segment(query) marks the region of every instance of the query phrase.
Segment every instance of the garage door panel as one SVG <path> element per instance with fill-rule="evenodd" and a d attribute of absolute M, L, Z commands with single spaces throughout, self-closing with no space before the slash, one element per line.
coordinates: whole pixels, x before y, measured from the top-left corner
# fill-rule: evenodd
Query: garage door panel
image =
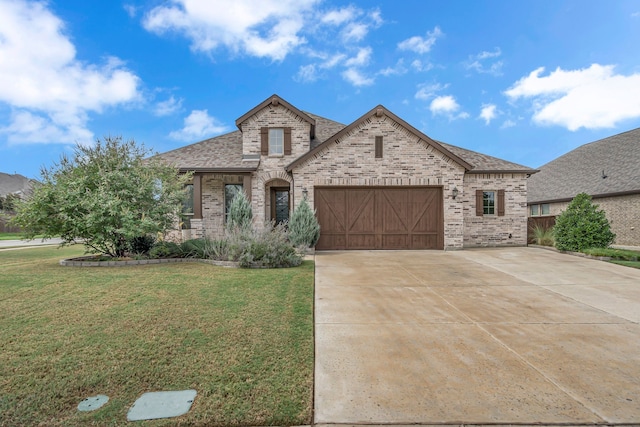
<path fill-rule="evenodd" d="M 386 234 L 382 236 L 382 247 L 385 249 L 410 249 L 408 235 L 406 234 Z"/>
<path fill-rule="evenodd" d="M 317 191 L 315 196 L 317 201 L 316 203 L 317 217 L 323 219 L 322 228 L 325 233 L 346 233 L 346 196 L 344 192 L 321 191 Z"/>
<path fill-rule="evenodd" d="M 380 213 L 382 217 L 380 222 L 381 228 L 383 233 L 399 233 L 406 234 L 409 229 L 409 194 L 407 190 L 382 190 L 380 193 L 380 199 L 379 204 L 381 211 Z"/>
<path fill-rule="evenodd" d="M 374 192 L 371 190 L 346 190 L 347 219 L 348 231 L 357 233 L 375 233 L 375 217 Z"/>
<path fill-rule="evenodd" d="M 442 189 L 438 187 L 409 187 L 362 188 L 346 187 L 332 188 L 315 188 L 315 200 L 318 217 L 321 227 L 321 236 L 317 246 L 319 250 L 336 249 L 444 249 L 444 229 L 442 205 Z"/>
<path fill-rule="evenodd" d="M 350 234 L 348 235 L 347 246 L 348 249 L 376 249 L 376 235 L 372 233 L 364 234 Z"/>

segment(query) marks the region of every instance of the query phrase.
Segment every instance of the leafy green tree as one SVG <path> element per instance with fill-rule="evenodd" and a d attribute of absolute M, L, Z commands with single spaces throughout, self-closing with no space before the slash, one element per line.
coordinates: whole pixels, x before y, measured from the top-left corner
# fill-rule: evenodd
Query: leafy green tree
<path fill-rule="evenodd" d="M 303 199 L 293 213 L 289 221 L 288 228 L 290 242 L 295 246 L 298 246 L 308 248 L 315 246 L 320 236 L 320 226 L 315 215 L 315 211 L 311 209 L 306 199 Z"/>
<path fill-rule="evenodd" d="M 17 214 L 13 222 L 23 228 L 27 240 L 39 234 L 48 237 L 61 236 L 64 245 L 79 242 L 83 243 L 88 251 L 118 257 L 126 254 L 130 242 L 141 236 L 166 232 L 171 229 L 180 213 L 185 195 L 185 183 L 190 179 L 190 175 L 180 175 L 175 168 L 154 157 L 146 158 L 152 152 L 131 140 L 125 142 L 121 137 L 107 137 L 92 146 L 76 145 L 72 159 L 66 156 L 49 168 L 41 168 L 41 182 L 34 187 L 31 197 L 17 206 Z"/>
<path fill-rule="evenodd" d="M 252 209 L 244 191 L 240 191 L 233 199 L 230 205 L 227 221 L 227 228 L 230 230 L 246 230 L 251 229 L 253 217 Z"/>
<path fill-rule="evenodd" d="M 610 230 L 610 225 L 603 210 L 598 210 L 598 205 L 593 204 L 589 195 L 585 193 L 580 193 L 574 198 L 565 211 L 558 216 L 553 231 L 556 247 L 561 250 L 576 251 L 580 251 L 590 248 L 606 248 L 615 240 L 615 234 Z"/>

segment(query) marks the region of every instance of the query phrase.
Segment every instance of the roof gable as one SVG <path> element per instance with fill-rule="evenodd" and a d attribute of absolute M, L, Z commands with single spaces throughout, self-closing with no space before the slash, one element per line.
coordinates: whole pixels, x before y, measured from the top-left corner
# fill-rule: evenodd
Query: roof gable
<path fill-rule="evenodd" d="M 286 101 L 276 94 L 274 94 L 236 120 L 236 125 L 241 131 L 241 124 L 247 120 L 250 117 L 256 114 L 263 109 L 271 105 L 277 106 L 281 105 L 293 112 L 311 125 L 311 138 L 315 138 L 315 130 L 316 120 Z"/>
<path fill-rule="evenodd" d="M 601 196 L 625 193 L 640 193 L 640 128 L 639 128 L 585 144 L 542 166 L 539 173 L 528 179 L 528 203 L 569 200 L 579 193 L 584 192 L 592 196 Z"/>
<path fill-rule="evenodd" d="M 339 140 L 358 126 L 364 121 L 370 117 L 374 116 L 379 117 L 386 116 L 399 124 L 419 139 L 434 147 L 434 148 L 452 159 L 467 170 L 473 169 L 472 165 L 446 148 L 441 144 L 421 132 L 391 112 L 382 105 L 378 105 L 368 112 L 311 150 L 287 166 L 287 172 L 292 170 L 314 156 L 319 152 L 323 150 L 331 144 Z"/>

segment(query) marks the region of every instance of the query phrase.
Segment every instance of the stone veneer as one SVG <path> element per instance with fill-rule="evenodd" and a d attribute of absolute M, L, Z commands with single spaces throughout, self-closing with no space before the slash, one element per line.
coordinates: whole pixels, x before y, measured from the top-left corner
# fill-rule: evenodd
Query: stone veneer
<path fill-rule="evenodd" d="M 464 247 L 495 246 L 525 246 L 527 242 L 527 209 L 526 176 L 522 174 L 466 174 L 464 180 L 464 192 L 463 196 L 464 216 Z M 505 190 L 505 216 L 492 215 L 476 216 L 476 190 L 492 191 Z"/>
<path fill-rule="evenodd" d="M 599 206 L 599 209 L 604 210 L 612 230 L 617 235 L 614 244 L 618 245 L 635 246 L 640 246 L 640 194 L 627 195 L 611 197 L 593 198 L 593 203 Z M 566 202 L 550 203 L 550 215 L 557 216 L 565 210 L 570 202 Z"/>

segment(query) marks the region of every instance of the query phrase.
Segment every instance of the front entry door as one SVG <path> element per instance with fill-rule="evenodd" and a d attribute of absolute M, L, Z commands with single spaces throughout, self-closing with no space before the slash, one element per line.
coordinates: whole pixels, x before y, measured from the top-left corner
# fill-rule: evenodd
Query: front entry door
<path fill-rule="evenodd" d="M 278 225 L 289 220 L 289 207 L 290 195 L 289 188 L 271 188 L 271 220 L 275 222 Z"/>

